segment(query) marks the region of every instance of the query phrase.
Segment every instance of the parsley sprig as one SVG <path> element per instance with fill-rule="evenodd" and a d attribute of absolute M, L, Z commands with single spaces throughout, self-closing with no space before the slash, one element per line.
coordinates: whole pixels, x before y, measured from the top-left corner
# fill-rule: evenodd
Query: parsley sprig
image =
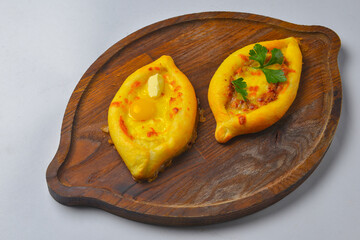
<path fill-rule="evenodd" d="M 249 59 L 259 62 L 259 67 L 252 67 L 252 68 L 261 70 L 264 74 L 268 83 L 275 83 L 287 81 L 284 72 L 280 70 L 265 68 L 274 64 L 283 64 L 284 57 L 280 49 L 274 48 L 271 52 L 271 56 L 270 60 L 266 62 L 266 55 L 268 51 L 266 47 L 259 44 L 255 44 L 254 48 L 249 51 L 249 55 L 250 55 Z M 236 92 L 240 93 L 244 100 L 247 100 L 246 96 L 248 95 L 246 89 L 247 85 L 243 78 L 239 78 L 231 82 L 235 88 Z"/>
<path fill-rule="evenodd" d="M 267 52 L 268 52 L 267 48 L 259 44 L 255 44 L 254 48 L 249 52 L 250 57 L 248 58 L 256 61 L 261 65 L 258 67 L 254 67 L 252 68 L 259 69 L 264 73 L 264 74 L 268 83 L 275 83 L 287 81 L 283 71 L 281 70 L 276 70 L 267 68 L 265 68 L 274 64 L 282 64 L 284 58 L 282 53 L 280 49 L 274 48 L 271 52 L 271 59 L 266 63 L 265 64 L 266 56 Z"/>
<path fill-rule="evenodd" d="M 244 100 L 246 101 L 247 99 L 246 97 L 248 94 L 246 90 L 247 85 L 243 78 L 239 78 L 231 82 L 234 85 L 236 92 L 240 93 Z"/>

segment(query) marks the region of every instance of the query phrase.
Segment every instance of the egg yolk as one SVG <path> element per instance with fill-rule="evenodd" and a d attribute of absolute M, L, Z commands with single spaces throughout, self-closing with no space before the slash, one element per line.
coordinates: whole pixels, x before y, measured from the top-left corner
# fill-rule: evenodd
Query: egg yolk
<path fill-rule="evenodd" d="M 150 99 L 139 99 L 135 101 L 134 101 L 130 107 L 129 113 L 130 115 L 133 119 L 141 121 L 142 120 L 147 120 L 151 118 L 152 118 L 155 113 L 156 110 L 154 102 Z"/>

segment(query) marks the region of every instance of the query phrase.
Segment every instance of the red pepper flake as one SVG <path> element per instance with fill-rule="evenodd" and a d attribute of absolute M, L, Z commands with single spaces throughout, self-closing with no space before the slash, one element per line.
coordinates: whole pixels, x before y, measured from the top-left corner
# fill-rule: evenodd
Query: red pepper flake
<path fill-rule="evenodd" d="M 239 68 L 235 71 L 235 75 L 236 74 L 240 75 L 243 71 L 241 66 L 240 68 Z"/>
<path fill-rule="evenodd" d="M 180 109 L 176 107 L 171 110 L 175 113 L 174 114 L 178 113 L 178 112 Z"/>
<path fill-rule="evenodd" d="M 176 99 L 177 98 L 170 97 L 169 103 L 171 103 L 175 101 Z"/>
<path fill-rule="evenodd" d="M 154 67 L 154 69 L 159 71 L 161 69 L 158 67 Z"/>
<path fill-rule="evenodd" d="M 181 97 L 183 94 L 184 93 L 178 92 L 178 97 Z"/>
<path fill-rule="evenodd" d="M 119 102 L 113 102 L 109 105 L 112 107 L 120 107 L 120 106 L 122 102 L 121 101 Z"/>
<path fill-rule="evenodd" d="M 126 104 L 129 102 L 127 98 L 124 99 L 124 100 Z"/>
<path fill-rule="evenodd" d="M 240 116 L 238 117 L 239 123 L 240 125 L 244 125 L 246 122 L 246 117 L 244 116 Z"/>
<path fill-rule="evenodd" d="M 136 100 L 141 99 L 139 98 L 141 97 L 137 96 L 133 99 Z"/>
<path fill-rule="evenodd" d="M 154 69 L 151 67 L 150 66 L 148 70 L 151 71 Z"/>
<path fill-rule="evenodd" d="M 158 133 L 152 128 L 150 129 L 153 130 L 147 133 L 147 137 L 152 137 L 153 135 L 158 136 Z"/>
<path fill-rule="evenodd" d="M 254 92 L 258 91 L 259 87 L 260 86 L 250 86 L 249 89 L 249 91 L 254 91 Z"/>
<path fill-rule="evenodd" d="M 161 95 L 162 96 L 166 95 L 162 92 Z"/>
<path fill-rule="evenodd" d="M 131 136 L 128 132 L 128 130 L 123 119 L 122 120 L 122 116 L 120 116 L 119 122 L 121 130 L 123 131 L 126 136 L 127 136 L 132 140 L 134 139 L 133 136 Z"/>
<path fill-rule="evenodd" d="M 239 57 L 245 61 L 248 61 L 249 60 L 248 56 L 242 55 L 244 54 L 239 54 Z"/>
<path fill-rule="evenodd" d="M 180 90 L 181 88 L 181 86 L 177 86 L 174 90 L 176 92 Z"/>
<path fill-rule="evenodd" d="M 174 88 L 176 84 L 175 80 L 171 81 L 170 83 Z"/>
<path fill-rule="evenodd" d="M 140 86 L 141 84 L 141 82 L 137 81 L 135 81 L 131 86 L 131 88 L 135 88 Z"/>
<path fill-rule="evenodd" d="M 259 70 L 255 70 L 257 71 L 251 71 L 251 73 L 250 71 L 251 75 L 256 76 L 260 76 L 261 75 L 261 71 Z"/>
<path fill-rule="evenodd" d="M 257 86 L 250 86 L 249 89 L 249 91 L 254 91 L 254 92 L 258 91 L 259 87 Z"/>

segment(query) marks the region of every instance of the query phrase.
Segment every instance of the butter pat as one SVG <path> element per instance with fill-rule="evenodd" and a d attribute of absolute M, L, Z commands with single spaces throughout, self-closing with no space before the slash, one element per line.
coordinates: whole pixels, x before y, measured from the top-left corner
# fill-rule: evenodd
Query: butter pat
<path fill-rule="evenodd" d="M 148 80 L 148 94 L 151 98 L 155 98 L 160 96 L 164 88 L 164 81 L 163 77 L 159 74 L 154 74 L 156 75 L 152 75 Z"/>

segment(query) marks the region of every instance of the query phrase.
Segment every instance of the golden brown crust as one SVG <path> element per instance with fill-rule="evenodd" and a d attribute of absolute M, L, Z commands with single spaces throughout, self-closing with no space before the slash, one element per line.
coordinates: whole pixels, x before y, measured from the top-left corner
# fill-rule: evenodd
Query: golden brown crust
<path fill-rule="evenodd" d="M 182 152 L 184 148 L 192 138 L 193 133 L 196 120 L 197 108 L 197 103 L 194 89 L 187 77 L 176 67 L 171 57 L 167 56 L 163 56 L 155 61 L 137 70 L 126 79 L 110 104 L 108 116 L 109 128 L 110 134 L 116 148 L 135 180 L 153 180 L 170 159 Z M 130 106 L 136 101 L 140 99 L 148 98 L 147 80 L 155 74 L 161 74 L 164 79 L 164 88 L 163 95 L 155 99 L 150 99 L 152 103 L 156 108 L 155 115 L 148 120 L 137 120 L 132 118 L 129 114 Z"/>
<path fill-rule="evenodd" d="M 217 123 L 215 137 L 218 142 L 223 143 L 238 135 L 257 132 L 262 130 L 272 125 L 282 117 L 295 99 L 300 79 L 302 64 L 302 57 L 297 39 L 292 37 L 284 39 L 258 43 L 270 49 L 275 48 L 280 49 L 284 56 L 285 62 L 280 66 L 287 78 L 286 82 L 275 84 L 269 84 L 261 70 L 257 70 L 251 66 L 254 60 L 249 60 L 249 52 L 255 44 L 249 45 L 232 53 L 220 66 L 214 75 L 209 86 L 208 96 L 209 104 Z M 235 92 L 231 82 L 235 79 L 234 76 L 246 76 L 248 86 L 246 91 L 249 93 L 247 102 Z"/>

